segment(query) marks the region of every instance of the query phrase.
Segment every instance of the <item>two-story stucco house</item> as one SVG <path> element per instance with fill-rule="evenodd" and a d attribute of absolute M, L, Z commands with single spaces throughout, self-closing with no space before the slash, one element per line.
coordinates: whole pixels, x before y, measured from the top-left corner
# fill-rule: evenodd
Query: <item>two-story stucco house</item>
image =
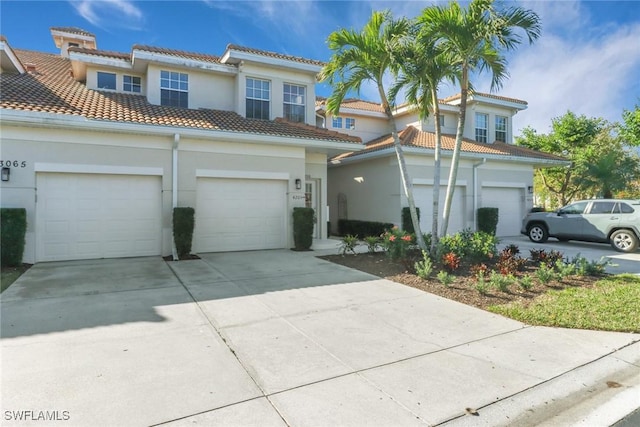
<path fill-rule="evenodd" d="M 172 207 L 180 206 L 195 207 L 196 217 L 193 251 L 202 252 L 292 247 L 292 209 L 297 206 L 314 206 L 318 218 L 316 236 L 327 236 L 327 158 L 363 148 L 359 137 L 316 127 L 315 84 L 322 62 L 231 45 L 219 56 L 137 45 L 125 53 L 98 50 L 95 35 L 76 28 L 51 28 L 51 33 L 60 54 L 13 49 L 5 38 L 0 39 L 0 114 L 3 179 L 1 186 L 1 207 L 25 207 L 28 221 L 24 262 L 139 256 L 168 255 L 172 253 Z"/>
<path fill-rule="evenodd" d="M 448 230 L 452 234 L 466 228 L 476 229 L 477 209 L 481 207 L 496 207 L 500 210 L 497 234 L 501 236 L 514 236 L 519 234 L 521 219 L 533 203 L 533 168 L 567 165 L 565 159 L 512 145 L 512 117 L 527 106 L 526 101 L 481 93 L 469 95 L 460 161 Z M 324 98 L 316 101 L 318 113 L 328 129 L 345 132 L 358 137 L 365 141 L 363 150 L 339 154 L 330 159 L 328 176 L 329 184 L 328 198 L 331 226 L 335 230 L 339 219 L 351 219 L 388 222 L 400 225 L 402 208 L 408 205 L 404 192 L 388 122 L 380 105 L 356 99 L 345 100 L 341 106 L 339 118 L 332 116 L 324 110 Z M 423 232 L 430 232 L 433 206 L 435 128 L 432 116 L 421 122 L 416 113 L 405 105 L 394 111 L 397 125 L 414 191 L 414 197 L 421 214 L 420 226 Z M 442 144 L 440 215 L 444 206 L 449 170 L 454 147 L 460 95 L 441 100 L 439 118 L 443 135 Z"/>

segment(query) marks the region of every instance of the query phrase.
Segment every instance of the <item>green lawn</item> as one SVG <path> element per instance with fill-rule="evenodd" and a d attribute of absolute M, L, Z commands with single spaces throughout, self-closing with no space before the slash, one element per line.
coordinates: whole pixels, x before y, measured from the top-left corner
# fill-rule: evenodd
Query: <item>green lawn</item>
<path fill-rule="evenodd" d="M 597 282 L 594 288 L 571 288 L 560 291 L 551 291 L 541 296 L 527 306 L 520 303 L 514 303 L 489 307 L 490 311 L 533 325 L 552 326 L 570 328 L 628 332 L 640 333 L 640 276 L 626 275 L 618 275 L 606 278 Z"/>
<path fill-rule="evenodd" d="M 2 269 L 0 276 L 1 281 L 0 286 L 0 292 L 2 292 L 6 289 L 22 275 L 29 267 L 23 266 L 19 267 L 7 267 Z"/>

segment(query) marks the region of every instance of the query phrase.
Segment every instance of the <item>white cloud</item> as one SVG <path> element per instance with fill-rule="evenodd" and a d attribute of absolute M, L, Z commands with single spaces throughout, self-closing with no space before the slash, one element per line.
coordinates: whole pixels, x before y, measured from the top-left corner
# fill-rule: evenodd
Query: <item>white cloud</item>
<path fill-rule="evenodd" d="M 141 10 L 128 0 L 73 0 L 69 2 L 79 15 L 93 25 L 102 28 L 107 28 L 112 27 L 119 28 L 138 29 L 144 22 L 144 16 Z"/>

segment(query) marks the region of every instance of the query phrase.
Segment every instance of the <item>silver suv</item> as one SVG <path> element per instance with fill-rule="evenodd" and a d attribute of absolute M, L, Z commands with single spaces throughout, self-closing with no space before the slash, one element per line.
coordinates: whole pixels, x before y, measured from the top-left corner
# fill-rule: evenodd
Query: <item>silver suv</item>
<path fill-rule="evenodd" d="M 531 241 L 538 243 L 545 243 L 549 237 L 554 237 L 561 241 L 573 240 L 609 243 L 615 250 L 628 253 L 633 252 L 638 248 L 640 237 L 640 200 L 629 200 L 595 199 L 574 202 L 554 212 L 536 212 L 530 213 L 523 219 L 521 233 L 528 236 Z"/>

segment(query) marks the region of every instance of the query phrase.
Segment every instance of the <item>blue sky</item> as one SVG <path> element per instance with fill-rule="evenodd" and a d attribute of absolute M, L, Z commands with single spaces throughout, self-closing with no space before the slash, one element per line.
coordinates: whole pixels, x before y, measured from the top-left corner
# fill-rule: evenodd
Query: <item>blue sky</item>
<path fill-rule="evenodd" d="M 359 28 L 367 21 L 372 10 L 391 9 L 395 16 L 414 17 L 432 1 L 274 1 L 221 1 L 217 0 L 179 1 L 81 0 L 59 1 L 0 0 L 0 30 L 12 47 L 51 52 L 56 51 L 48 29 L 53 26 L 76 26 L 96 34 L 99 49 L 128 52 L 135 43 L 220 55 L 230 43 L 326 61 L 330 54 L 325 42 L 328 34 L 342 27 Z M 509 77 L 498 94 L 528 100 L 529 108 L 514 117 L 515 133 L 529 124 L 540 132 L 547 132 L 552 119 L 568 111 L 619 121 L 624 108 L 631 109 L 640 102 L 640 1 L 519 0 L 518 4 L 536 11 L 542 19 L 543 35 L 533 46 L 523 45 L 509 56 Z M 365 87 L 359 96 L 365 99 L 376 100 L 374 87 Z M 479 90 L 489 91 L 488 79 L 481 77 L 474 83 Z M 444 87 L 440 96 L 455 94 L 455 89 Z M 328 95 L 328 87 L 319 87 L 318 94 Z"/>

